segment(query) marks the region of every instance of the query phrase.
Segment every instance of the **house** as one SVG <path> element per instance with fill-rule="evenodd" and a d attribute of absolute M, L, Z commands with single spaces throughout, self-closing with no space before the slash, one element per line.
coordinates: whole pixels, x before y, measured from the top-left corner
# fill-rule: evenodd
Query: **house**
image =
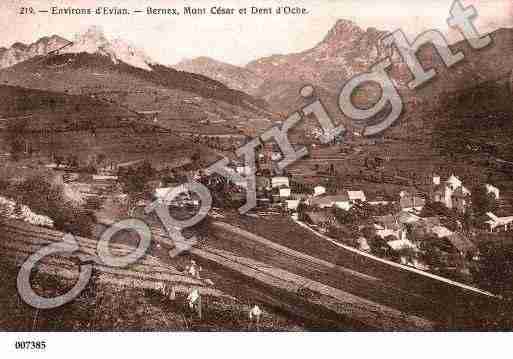
<path fill-rule="evenodd" d="M 455 208 L 458 212 L 463 213 L 465 213 L 471 203 L 470 192 L 463 186 L 459 186 L 453 193 L 451 198 L 452 202 L 452 208 Z"/>
<path fill-rule="evenodd" d="M 279 188 L 279 197 L 283 199 L 284 198 L 289 198 L 291 195 L 291 189 L 288 187 L 283 186 Z"/>
<path fill-rule="evenodd" d="M 436 186 L 440 185 L 441 183 L 441 178 L 438 174 L 434 173 L 432 179 L 433 177 L 433 185 Z"/>
<path fill-rule="evenodd" d="M 272 189 L 282 187 L 280 186 L 290 187 L 289 179 L 288 177 L 280 176 L 276 176 L 278 177 L 273 177 L 271 180 L 271 187 L 274 188 Z"/>
<path fill-rule="evenodd" d="M 412 242 L 407 239 L 395 239 L 397 240 L 388 241 L 387 244 L 393 251 L 399 251 L 408 248 L 413 249 L 417 248 L 416 247 Z"/>
<path fill-rule="evenodd" d="M 448 208 L 454 208 L 464 214 L 470 205 L 471 192 L 463 185 L 461 180 L 456 175 L 452 175 L 441 185 L 439 176 L 433 179 L 433 187 L 431 191 L 431 199 L 435 202 L 441 202 Z"/>
<path fill-rule="evenodd" d="M 438 238 L 442 238 L 447 237 L 453 234 L 454 233 L 444 226 L 440 225 L 436 225 L 431 228 L 431 233 L 435 234 Z"/>
<path fill-rule="evenodd" d="M 287 199 L 285 202 L 288 210 L 292 210 L 293 211 L 297 210 L 298 206 L 299 206 L 300 200 L 298 199 Z"/>
<path fill-rule="evenodd" d="M 484 222 L 489 226 L 490 232 L 499 231 L 508 231 L 511 226 L 513 222 L 513 216 L 501 217 L 499 217 L 492 213 L 491 212 L 487 212 L 486 214 L 488 217 L 490 219 Z"/>
<path fill-rule="evenodd" d="M 412 194 L 406 191 L 402 191 L 400 194 L 400 200 L 399 202 L 401 210 L 406 211 L 421 211 L 425 204 L 425 199 L 416 194 Z"/>
<path fill-rule="evenodd" d="M 371 193 L 372 194 L 367 194 L 366 197 L 367 203 L 374 206 L 381 205 L 385 205 L 390 204 L 390 201 L 384 196 Z"/>
<path fill-rule="evenodd" d="M 358 191 L 347 191 L 348 196 L 350 201 L 353 203 L 356 201 L 359 201 L 366 202 L 366 197 L 364 192 L 360 190 Z"/>
<path fill-rule="evenodd" d="M 422 221 L 422 218 L 410 212 L 405 211 L 401 211 L 399 214 L 397 219 L 400 224 L 412 224 L 417 223 L 420 221 Z"/>
<path fill-rule="evenodd" d="M 319 185 L 314 187 L 314 196 L 319 196 L 326 193 L 326 188 L 323 186 L 322 186 Z"/>
<path fill-rule="evenodd" d="M 437 185 L 434 185 L 431 191 L 431 198 L 433 202 L 438 202 L 446 204 L 445 197 L 445 187 L 438 183 Z"/>
<path fill-rule="evenodd" d="M 190 198 L 188 189 L 185 184 L 183 184 L 176 187 L 166 187 L 156 188 L 154 193 L 154 197 L 158 200 L 168 204 L 176 203 L 179 200 L 185 198 Z M 174 192 L 180 194 L 174 198 L 170 198 L 172 191 L 176 191 Z"/>
<path fill-rule="evenodd" d="M 398 218 L 390 214 L 390 215 L 375 217 L 374 222 L 375 220 L 374 227 L 377 235 L 383 239 L 387 237 L 392 236 L 398 239 L 406 239 L 406 231 L 403 225 L 399 223 Z"/>
<path fill-rule="evenodd" d="M 459 178 L 454 175 L 451 175 L 446 181 L 446 185 L 453 191 L 457 189 L 458 187 L 462 186 L 462 182 Z"/>
<path fill-rule="evenodd" d="M 496 200 L 499 200 L 500 198 L 500 190 L 496 187 L 490 184 L 485 184 L 486 191 L 488 194 L 492 194 L 494 195 Z"/>
<path fill-rule="evenodd" d="M 321 208 L 330 208 L 334 206 L 343 209 L 347 211 L 352 207 L 349 197 L 346 193 L 336 195 L 323 195 L 309 199 L 309 204 Z"/>
<path fill-rule="evenodd" d="M 366 238 L 364 237 L 359 237 L 356 241 L 358 245 L 358 249 L 361 251 L 366 252 L 370 252 L 371 250 L 371 249 Z"/>

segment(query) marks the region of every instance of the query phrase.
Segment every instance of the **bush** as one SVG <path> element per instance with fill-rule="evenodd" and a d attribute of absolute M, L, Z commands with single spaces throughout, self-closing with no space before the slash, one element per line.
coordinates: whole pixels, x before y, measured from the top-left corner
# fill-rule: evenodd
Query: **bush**
<path fill-rule="evenodd" d="M 94 219 L 92 213 L 78 208 L 68 201 L 65 200 L 62 194 L 62 190 L 59 186 L 53 185 L 38 177 L 33 177 L 25 180 L 14 186 L 15 202 L 28 206 L 35 213 L 47 216 L 53 220 L 56 229 L 77 235 L 87 237 L 91 236 L 94 223 Z"/>

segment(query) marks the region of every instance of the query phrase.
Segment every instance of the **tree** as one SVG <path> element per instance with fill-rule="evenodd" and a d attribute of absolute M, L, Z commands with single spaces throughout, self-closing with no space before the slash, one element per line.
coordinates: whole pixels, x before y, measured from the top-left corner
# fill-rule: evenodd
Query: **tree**
<path fill-rule="evenodd" d="M 8 122 L 7 131 L 7 137 L 10 142 L 10 150 L 14 161 L 18 161 L 24 153 L 26 140 L 25 133 L 28 123 L 26 120 L 16 119 Z"/>
<path fill-rule="evenodd" d="M 62 189 L 60 186 L 52 185 L 41 178 L 37 177 L 33 177 L 27 179 L 16 185 L 14 189 L 17 194 L 17 198 L 16 202 L 27 206 L 35 213 L 47 216 L 53 220 L 55 228 L 58 230 L 69 232 L 76 235 L 87 237 L 91 235 L 94 222 L 94 219 L 90 211 L 81 210 L 65 199 L 62 194 Z"/>
<path fill-rule="evenodd" d="M 389 247 L 386 241 L 380 237 L 376 235 L 374 235 L 368 242 L 371 249 L 372 253 L 379 257 L 387 257 L 389 253 Z"/>
<path fill-rule="evenodd" d="M 475 216 L 482 216 L 488 212 L 492 212 L 496 211 L 497 207 L 497 203 L 494 195 L 487 192 L 485 185 L 478 185 L 473 188 L 471 197 L 472 203 L 472 209 Z"/>
<path fill-rule="evenodd" d="M 305 221 L 306 217 L 306 211 L 308 210 L 308 206 L 306 204 L 302 199 L 297 206 L 298 219 L 301 221 Z"/>
<path fill-rule="evenodd" d="M 442 202 L 438 202 L 428 201 L 423 208 L 420 214 L 421 217 L 447 216 L 449 216 L 450 212 L 448 208 Z"/>
<path fill-rule="evenodd" d="M 107 156 L 103 153 L 99 153 L 96 157 L 96 162 L 99 166 L 100 165 L 107 159 Z"/>
<path fill-rule="evenodd" d="M 509 297 L 513 297 L 513 283 L 511 279 L 513 276 L 513 241 L 509 234 L 509 238 L 496 239 L 482 243 L 479 248 L 480 252 L 480 260 L 478 272 L 476 278 L 480 286 L 497 294 L 505 295 Z"/>

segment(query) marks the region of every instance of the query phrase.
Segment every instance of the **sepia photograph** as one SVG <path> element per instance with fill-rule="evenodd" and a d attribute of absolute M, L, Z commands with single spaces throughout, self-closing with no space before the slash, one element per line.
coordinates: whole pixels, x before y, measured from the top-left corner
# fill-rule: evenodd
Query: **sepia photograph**
<path fill-rule="evenodd" d="M 190 340 L 179 355 L 193 355 L 195 346 L 206 356 L 215 345 L 235 348 L 233 342 L 244 341 L 238 354 L 256 355 L 269 340 L 269 355 L 279 355 L 273 347 L 310 343 L 301 356 L 335 355 L 320 343 L 349 345 L 353 336 L 361 349 L 375 342 L 373 358 L 385 347 L 404 354 L 457 334 L 470 352 L 483 333 L 499 335 L 513 330 L 513 2 L 509 0 L 309 0 L 194 0 L 3 0 L 0 6 L 0 302 L 0 353 L 43 355 L 65 345 L 80 345 L 84 354 L 93 349 L 115 354 L 114 344 L 144 348 L 145 343 L 176 345 L 178 332 Z M 390 333 L 402 334 L 392 345 Z M 364 355 L 348 349 L 346 355 Z"/>

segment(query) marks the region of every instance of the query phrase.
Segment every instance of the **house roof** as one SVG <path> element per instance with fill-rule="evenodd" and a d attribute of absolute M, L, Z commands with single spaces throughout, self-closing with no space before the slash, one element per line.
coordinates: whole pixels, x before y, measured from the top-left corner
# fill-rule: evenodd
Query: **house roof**
<path fill-rule="evenodd" d="M 369 250 L 371 249 L 366 238 L 364 237 L 359 237 L 357 240 L 357 242 L 361 250 Z"/>
<path fill-rule="evenodd" d="M 396 217 L 390 214 L 388 215 L 375 217 L 375 222 L 379 224 L 381 224 L 387 229 L 393 229 L 397 230 L 399 227 L 399 225 Z"/>
<path fill-rule="evenodd" d="M 446 181 L 446 183 L 454 184 L 456 187 L 461 186 L 462 182 L 457 176 L 453 175 L 451 175 Z"/>
<path fill-rule="evenodd" d="M 421 217 L 415 215 L 405 211 L 401 211 L 398 216 L 398 219 L 399 223 L 405 224 L 408 223 L 415 223 L 420 221 L 421 219 Z"/>
<path fill-rule="evenodd" d="M 347 194 L 350 200 L 357 200 L 366 201 L 365 193 L 363 191 L 359 190 L 357 191 L 347 191 Z"/>
<path fill-rule="evenodd" d="M 421 197 L 417 196 L 412 196 L 408 195 L 403 197 L 400 200 L 400 204 L 401 208 L 405 208 L 422 207 L 425 205 L 425 199 Z"/>

